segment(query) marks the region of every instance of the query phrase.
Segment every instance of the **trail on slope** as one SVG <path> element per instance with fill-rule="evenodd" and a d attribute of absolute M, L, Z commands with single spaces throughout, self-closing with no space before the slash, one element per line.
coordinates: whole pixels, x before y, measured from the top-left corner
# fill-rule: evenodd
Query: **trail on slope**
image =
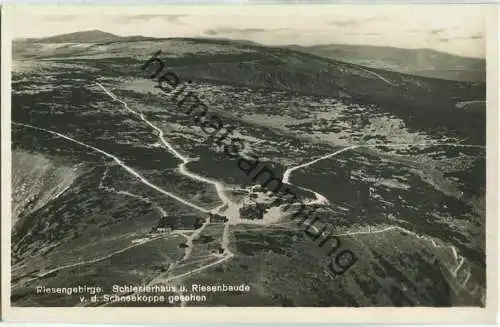
<path fill-rule="evenodd" d="M 395 87 L 398 86 L 394 84 L 390 81 L 381 75 L 377 73 L 370 70 L 364 68 L 360 66 L 356 67 L 368 73 L 373 75 L 379 79 L 385 82 L 387 84 Z"/>
<path fill-rule="evenodd" d="M 452 276 L 456 278 L 458 273 L 463 265 L 465 260 L 465 258 L 459 254 L 455 246 L 443 244 L 441 245 L 436 242 L 434 238 L 427 236 L 418 234 L 402 227 L 393 225 L 391 226 L 376 230 L 372 230 L 370 226 L 368 226 L 368 231 L 361 231 L 347 232 L 336 234 L 330 235 L 335 237 L 342 236 L 369 235 L 387 232 L 393 230 L 398 230 L 406 234 L 423 240 L 428 241 L 436 248 L 448 248 L 452 250 L 453 256 L 455 260 L 456 266 L 452 268 L 446 267 Z M 467 282 L 471 276 L 470 268 L 468 268 L 467 275 L 461 283 L 461 287 L 464 288 Z M 312 225 L 308 225 L 308 228 L 314 228 L 316 233 L 320 232 L 316 226 Z M 477 284 L 472 292 L 467 289 L 471 295 L 478 289 Z"/>
<path fill-rule="evenodd" d="M 312 165 L 322 160 L 333 157 L 349 150 L 362 147 L 395 146 L 444 146 L 461 147 L 484 148 L 486 146 L 452 143 L 433 143 L 411 144 L 392 144 L 377 144 L 355 145 L 346 147 L 342 149 L 305 163 L 303 164 L 292 167 L 286 170 L 283 176 L 282 182 L 291 185 L 290 178 L 293 171 Z M 451 248 L 456 264 L 456 266 L 452 269 L 448 268 L 453 277 L 457 277 L 457 275 L 464 263 L 465 259 L 464 257 L 460 255 L 456 247 L 452 245 L 441 245 L 437 244 L 434 238 L 418 234 L 399 226 L 392 226 L 379 230 L 360 231 L 343 233 L 334 235 L 335 236 L 344 236 L 368 234 L 373 234 L 385 232 L 392 230 L 397 230 L 420 239 L 428 241 L 436 248 Z M 324 201 L 325 197 L 318 192 L 297 186 L 302 189 L 311 191 L 316 197 L 316 201 L 313 203 L 325 203 Z M 471 276 L 470 267 L 467 272 L 467 275 L 461 285 L 463 289 Z M 477 289 L 477 285 L 473 291 L 474 293 Z M 317 232 L 319 232 L 315 226 L 313 226 Z"/>
<path fill-rule="evenodd" d="M 139 117 L 148 125 L 156 131 L 158 132 L 161 143 L 175 156 L 183 162 L 178 166 L 178 167 L 181 174 L 195 180 L 214 185 L 215 188 L 219 197 L 223 203 L 229 206 L 233 205 L 233 202 L 226 196 L 225 192 L 224 185 L 219 181 L 202 176 L 189 171 L 186 167 L 187 164 L 197 160 L 190 160 L 185 156 L 178 151 L 165 139 L 163 131 L 159 127 L 152 123 L 146 118 L 142 112 L 138 112 L 130 108 L 127 103 L 120 99 L 114 94 L 100 83 L 96 83 L 104 92 L 114 100 L 122 104 L 126 110 Z"/>
<path fill-rule="evenodd" d="M 215 186 L 217 193 L 223 204 L 215 208 L 215 212 L 227 205 L 227 209 L 223 211 L 230 219 L 236 217 L 233 213 L 237 208 L 236 204 L 229 199 L 225 193 L 225 186 L 220 182 L 191 172 L 185 167 L 188 163 L 195 160 L 190 160 L 175 149 L 164 137 L 163 131 L 158 127 L 145 118 L 143 114 L 130 108 L 127 103 L 121 100 L 101 84 L 96 84 L 109 96 L 114 100 L 121 103 L 128 111 L 138 116 L 148 125 L 159 133 L 159 138 L 162 144 L 173 154 L 183 162 L 178 167 L 181 174 L 196 180 L 211 184 Z M 198 210 L 205 212 L 214 212 L 214 209 L 210 210 L 204 209 L 161 188 L 151 183 L 134 170 L 126 165 L 117 157 L 97 148 L 81 142 L 64 135 L 57 132 L 26 124 L 12 122 L 15 124 L 47 132 L 91 149 L 111 158 L 128 172 L 141 180 L 142 183 L 180 202 Z M 226 222 L 223 234 L 223 240 L 221 244 L 225 251 L 225 256 L 214 262 L 198 268 L 192 271 L 176 276 L 169 277 L 167 281 L 173 280 L 196 273 L 222 262 L 234 256 L 228 247 L 229 243 L 229 222 Z M 336 155 L 348 150 L 360 147 L 369 146 L 390 146 L 392 144 L 356 145 L 348 147 L 301 165 L 290 168 L 286 171 L 283 177 L 283 183 L 289 184 L 289 178 L 294 170 L 311 165 L 319 161 Z M 317 198 L 315 202 L 320 203 L 328 202 L 327 198 L 316 192 L 302 187 L 300 188 L 313 192 Z M 192 235 L 186 239 L 192 244 L 194 234 L 199 235 L 209 222 L 207 220 L 204 225 Z M 192 250 L 191 247 L 188 247 L 184 256 L 187 260 Z M 421 145 L 437 145 L 468 146 L 457 144 L 448 144 L 420 144 Z M 126 195 L 141 198 L 134 194 L 124 191 L 120 191 Z M 394 144 L 391 146 L 398 146 L 419 145 L 419 144 Z M 389 82 L 379 75 L 379 77 L 390 84 Z M 460 269 L 460 265 L 455 270 Z M 456 249 L 453 248 L 455 254 Z M 398 229 L 398 226 L 393 227 Z"/>
<path fill-rule="evenodd" d="M 36 276 L 22 282 L 26 283 L 42 278 L 51 274 L 59 271 L 76 267 L 100 262 L 107 259 L 131 249 L 145 244 L 165 237 L 165 235 L 161 235 L 159 236 L 150 238 L 150 239 L 130 245 L 121 249 L 114 251 L 111 253 L 104 256 L 89 260 L 87 260 L 75 263 L 57 267 L 42 273 L 38 273 Z M 168 236 L 174 235 L 178 235 L 175 233 Z"/>
<path fill-rule="evenodd" d="M 431 237 L 423 235 L 418 234 L 402 227 L 393 225 L 382 229 L 376 230 L 371 230 L 371 227 L 368 227 L 368 231 L 359 231 L 342 233 L 333 235 L 334 236 L 342 236 L 365 235 L 381 233 L 393 230 L 398 230 L 404 233 L 415 237 L 418 239 L 422 239 L 430 242 L 436 248 L 450 248 L 457 263 L 457 265 L 454 269 L 450 269 L 450 273 L 456 276 L 456 274 L 463 264 L 464 258 L 460 255 L 459 255 L 457 250 L 455 246 L 451 245 L 440 245 Z"/>
<path fill-rule="evenodd" d="M 350 146 L 337 151 L 306 163 L 296 166 L 287 169 L 283 175 L 282 182 L 285 184 L 294 185 L 290 183 L 290 177 L 293 171 L 302 168 L 312 165 L 317 162 L 332 157 L 341 153 L 358 147 L 359 146 Z M 297 187 L 303 190 L 308 191 L 314 194 L 317 199 L 307 204 L 328 204 L 329 200 L 321 194 L 315 191 L 301 186 L 295 185 Z"/>
<path fill-rule="evenodd" d="M 484 148 L 486 146 L 477 145 L 473 145 L 453 143 L 424 143 L 410 144 L 390 143 L 385 144 L 367 144 L 355 145 L 349 146 L 334 152 L 308 162 L 287 169 L 283 175 L 282 181 L 284 184 L 293 185 L 290 181 L 291 174 L 296 170 L 302 168 L 310 166 L 320 161 L 333 157 L 342 153 L 346 151 L 364 147 L 369 147 L 392 146 L 396 147 L 401 146 L 442 146 L 461 147 Z M 323 195 L 313 190 L 298 185 L 294 185 L 297 187 L 304 190 L 308 191 L 312 193 L 316 196 L 316 200 L 309 204 L 326 204 L 330 201 Z"/>
<path fill-rule="evenodd" d="M 421 235 L 411 231 L 399 226 L 391 226 L 380 230 L 373 231 L 367 232 L 357 232 L 341 234 L 335 236 L 339 236 L 363 234 L 372 234 L 386 232 L 392 230 L 398 230 L 404 233 L 415 237 L 418 239 L 422 239 L 430 242 L 436 248 L 447 248 L 451 249 L 456 263 L 456 266 L 452 269 L 448 267 L 447 268 L 452 275 L 452 276 L 456 278 L 458 273 L 463 265 L 466 258 L 460 255 L 456 247 L 450 244 L 443 244 L 441 245 L 436 242 L 434 238 L 425 235 Z M 464 289 L 471 275 L 470 268 L 467 269 L 467 275 L 461 285 Z M 475 292 L 477 285 L 476 288 L 471 292 Z"/>
<path fill-rule="evenodd" d="M 12 124 L 45 132 L 67 140 L 92 150 L 112 159 L 129 173 L 137 178 L 144 184 L 155 190 L 197 210 L 208 213 L 210 211 L 196 205 L 170 192 L 165 190 L 149 181 L 132 168 L 128 166 L 121 160 L 117 157 L 111 154 L 93 146 L 84 143 L 79 141 L 60 133 L 54 131 L 31 125 L 22 123 L 12 122 Z"/>
<path fill-rule="evenodd" d="M 214 179 L 211 179 L 189 171 L 186 167 L 187 164 L 194 161 L 189 159 L 174 148 L 171 143 L 166 140 L 162 129 L 148 120 L 143 113 L 133 110 L 126 102 L 122 100 L 101 84 L 97 82 L 95 83 L 110 97 L 115 101 L 119 102 L 126 110 L 137 116 L 149 126 L 153 129 L 158 132 L 158 136 L 162 144 L 175 156 L 183 162 L 178 166 L 179 172 L 183 175 L 195 180 L 214 185 L 218 196 L 222 202 L 222 204 L 211 210 L 212 213 L 220 212 L 229 218 L 225 225 L 222 237 L 221 246 L 224 250 L 226 260 L 234 255 L 229 248 L 229 224 L 232 220 L 236 220 L 238 216 L 238 206 L 226 195 L 225 188 L 223 183 Z M 192 250 L 193 244 L 192 242 L 194 238 L 201 234 L 209 222 L 208 218 L 203 225 L 197 230 L 191 236 L 187 237 L 187 247 L 183 260 L 186 260 L 190 255 Z M 212 265 L 207 265 L 208 267 Z"/>
<path fill-rule="evenodd" d="M 149 198 L 138 195 L 127 191 L 121 190 L 117 190 L 114 188 L 105 185 L 105 179 L 106 179 L 109 168 L 110 167 L 106 166 L 105 170 L 100 180 L 98 187 L 99 188 L 111 193 L 116 193 L 122 195 L 128 196 L 139 200 L 152 206 L 159 212 L 162 217 L 166 217 L 167 215 L 166 211 L 160 206 L 156 203 L 150 200 Z"/>
<path fill-rule="evenodd" d="M 210 211 L 200 207 L 165 190 L 155 185 L 148 181 L 133 169 L 125 164 L 117 157 L 105 151 L 90 145 L 81 142 L 63 134 L 50 130 L 22 123 L 12 122 L 12 124 L 28 128 L 45 132 L 67 140 L 92 150 L 114 160 L 119 165 L 124 168 L 127 172 L 140 179 L 141 182 L 157 191 L 193 208 L 203 212 L 209 213 Z M 83 261 L 79 263 L 62 266 L 41 274 L 26 281 L 29 282 L 41 278 L 57 271 L 74 267 L 98 262 L 108 258 L 114 255 L 125 251 L 136 246 L 142 245 L 145 242 L 140 242 L 116 251 L 106 256 L 93 260 Z M 222 262 L 234 256 L 234 255 L 227 247 L 225 250 L 226 256 L 216 261 L 218 263 Z M 200 229 L 195 232 L 198 236 L 210 221 L 206 220 L 205 224 Z M 198 272 L 210 267 L 216 263 L 213 263 L 208 265 L 201 267 L 196 270 Z M 186 249 L 185 259 L 190 255 L 192 249 Z M 152 238 L 146 242 L 149 242 L 162 237 Z M 224 234 L 228 234 L 228 228 L 225 228 Z M 189 240 L 195 237 L 193 236 L 189 237 L 184 235 Z M 128 191 L 127 195 L 132 195 Z"/>
<path fill-rule="evenodd" d="M 129 173 L 140 179 L 141 182 L 154 189 L 180 202 L 203 212 L 217 212 L 225 207 L 226 209 L 222 211 L 230 218 L 237 218 L 234 214 L 238 210 L 237 205 L 228 198 L 224 191 L 225 186 L 221 182 L 198 175 L 189 171 L 186 167 L 190 160 L 175 149 L 164 137 L 163 131 L 144 117 L 144 115 L 131 109 L 125 102 L 121 100 L 99 83 L 96 84 L 109 96 L 114 100 L 119 102 L 130 112 L 138 116 L 147 124 L 159 133 L 159 137 L 162 144 L 182 162 L 179 166 L 180 173 L 192 179 L 204 182 L 209 183 L 215 186 L 217 193 L 223 204 L 218 206 L 214 209 L 208 210 L 200 207 L 155 185 L 148 181 L 132 168 L 124 164 L 119 158 L 96 147 L 89 145 L 57 132 L 39 127 L 21 123 L 12 122 L 13 124 L 49 133 L 85 147 L 95 151 L 107 157 L 112 159 Z M 213 263 L 200 267 L 193 272 L 188 273 L 199 272 L 216 264 L 224 261 L 234 256 L 229 247 L 229 220 L 225 225 L 223 233 L 221 246 L 224 250 L 224 257 Z M 192 249 L 192 241 L 196 236 L 200 235 L 209 222 L 208 218 L 203 225 L 190 236 L 186 236 L 188 245 L 183 260 L 186 260 L 190 256 Z M 135 194 L 125 191 L 116 191 L 118 193 L 137 198 L 150 203 L 149 200 Z M 73 267 L 72 265 L 62 267 L 57 270 Z M 157 208 L 163 215 L 165 212 L 162 208 Z M 102 183 L 104 176 L 102 176 L 100 186 L 105 187 Z M 91 263 L 95 261 L 81 263 L 82 264 Z M 125 251 L 128 247 L 123 249 Z"/>

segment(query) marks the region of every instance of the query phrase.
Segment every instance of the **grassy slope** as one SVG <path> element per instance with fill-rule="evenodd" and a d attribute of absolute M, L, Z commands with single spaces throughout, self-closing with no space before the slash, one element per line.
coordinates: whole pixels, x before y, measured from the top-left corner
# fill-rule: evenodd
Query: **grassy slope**
<path fill-rule="evenodd" d="M 415 75 L 453 80 L 484 82 L 486 78 L 486 67 L 484 59 L 462 57 L 429 49 L 404 49 L 391 47 L 369 46 L 333 44 L 335 45 L 321 45 L 306 47 L 290 45 L 290 49 L 313 54 L 327 58 L 349 62 L 375 68 L 385 69 L 398 72 L 407 73 Z"/>
<path fill-rule="evenodd" d="M 455 110 L 455 104 L 460 101 L 485 100 L 485 84 L 449 81 L 408 75 L 363 67 L 339 61 L 327 59 L 283 48 L 269 48 L 219 40 L 189 39 L 168 39 L 166 40 L 130 42 L 115 42 L 78 49 L 57 49 L 41 55 L 46 58 L 63 58 L 71 55 L 75 61 L 79 63 L 78 56 L 86 59 L 99 58 L 99 60 L 85 60 L 84 63 L 93 63 L 101 69 L 110 71 L 110 75 L 122 76 L 142 76 L 138 68 L 150 54 L 161 48 L 167 66 L 180 76 L 182 81 L 189 80 L 206 80 L 234 85 L 245 85 L 270 89 L 279 89 L 302 93 L 324 95 L 341 95 L 350 97 L 359 103 L 376 104 L 387 112 L 393 113 L 406 121 L 411 128 L 422 130 L 432 133 L 435 129 L 445 128 L 451 133 L 456 133 L 474 143 L 485 143 L 485 134 L 483 129 L 485 118 L 485 112 L 473 113 L 461 110 Z"/>

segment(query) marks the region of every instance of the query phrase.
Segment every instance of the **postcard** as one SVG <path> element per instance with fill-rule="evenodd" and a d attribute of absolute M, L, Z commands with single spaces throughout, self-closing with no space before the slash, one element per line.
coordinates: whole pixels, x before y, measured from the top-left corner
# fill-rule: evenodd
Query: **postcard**
<path fill-rule="evenodd" d="M 4 6 L 2 10 L 2 310 L 5 321 L 85 323 L 271 322 L 404 323 L 494 323 L 498 301 L 498 5 L 399 5 L 341 4 L 333 5 L 244 5 L 110 6 Z"/>

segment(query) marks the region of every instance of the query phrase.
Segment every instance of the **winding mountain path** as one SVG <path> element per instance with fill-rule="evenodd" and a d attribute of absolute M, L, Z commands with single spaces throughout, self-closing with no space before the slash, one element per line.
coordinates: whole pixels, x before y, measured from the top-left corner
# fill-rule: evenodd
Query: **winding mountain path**
<path fill-rule="evenodd" d="M 116 156 L 98 148 L 82 142 L 58 132 L 22 123 L 12 122 L 12 124 L 45 132 L 64 139 L 99 153 L 113 160 L 130 174 L 138 178 L 140 182 L 157 191 L 197 210 L 207 213 L 213 213 L 220 212 L 230 219 L 224 225 L 221 246 L 224 250 L 224 256 L 212 262 L 180 275 L 169 276 L 171 268 L 167 273 L 157 277 L 150 283 L 159 282 L 167 283 L 199 272 L 221 263 L 235 256 L 229 249 L 229 224 L 238 217 L 238 205 L 226 195 L 226 187 L 222 182 L 196 174 L 188 170 L 186 165 L 195 159 L 190 159 L 179 152 L 165 138 L 162 129 L 147 119 L 142 112 L 131 109 L 128 104 L 119 98 L 100 83 L 96 83 L 110 98 L 119 103 L 128 111 L 137 116 L 157 133 L 161 143 L 171 153 L 181 161 L 178 167 L 179 172 L 188 178 L 213 185 L 222 204 L 213 209 L 205 209 L 150 182 Z M 291 185 L 290 180 L 293 171 L 310 166 L 322 160 L 333 157 L 349 150 L 364 147 L 393 146 L 441 146 L 485 148 L 485 146 L 449 143 L 421 144 L 374 144 L 352 145 L 308 162 L 287 169 L 283 176 L 282 183 Z M 380 233 L 396 229 L 413 236 L 431 241 L 434 247 L 450 247 L 458 264 L 451 272 L 455 276 L 464 263 L 464 258 L 459 255 L 455 247 L 451 245 L 438 245 L 433 238 L 419 235 L 398 226 L 392 226 L 379 230 L 365 232 L 361 231 L 336 235 L 343 236 Z M 60 270 L 101 261 L 112 256 L 145 243 L 139 243 L 128 246 L 103 257 L 56 268 L 32 278 L 29 281 L 43 277 Z M 207 218 L 204 224 L 190 235 L 185 235 L 187 247 L 182 262 L 190 257 L 193 245 L 193 240 L 201 234 L 204 229 L 210 222 Z M 327 198 L 319 193 L 300 186 L 296 187 L 312 192 L 317 198 L 311 203 L 321 203 L 325 204 L 329 202 Z M 138 198 L 144 201 L 150 201 L 135 194 L 125 191 L 112 190 L 118 193 Z M 102 182 L 106 176 L 102 176 L 100 187 L 106 188 Z M 470 272 L 464 283 L 464 286 L 470 277 Z M 165 214 L 164 210 L 159 208 L 160 212 Z M 154 237 L 146 242 L 158 239 Z"/>
<path fill-rule="evenodd" d="M 485 148 L 487 146 L 452 143 L 426 143 L 408 144 L 391 143 L 387 144 L 376 144 L 354 145 L 346 147 L 342 149 L 305 163 L 287 169 L 283 176 L 282 182 L 291 186 L 290 179 L 292 172 L 298 169 L 310 166 L 320 161 L 333 157 L 349 150 L 364 147 L 393 146 L 448 146 L 455 147 L 478 148 Z M 450 272 L 455 278 L 464 264 L 465 258 L 459 254 L 457 248 L 453 245 L 439 245 L 434 238 L 418 234 L 399 226 L 391 226 L 378 230 L 360 231 L 343 233 L 334 235 L 335 236 L 346 236 L 381 233 L 393 230 L 398 230 L 404 233 L 430 242 L 436 248 L 450 248 L 452 251 L 456 264 L 456 265 L 453 269 L 449 269 Z M 313 203 L 325 203 L 326 197 L 315 191 L 296 185 L 296 187 L 312 192 L 316 197 L 316 201 Z M 471 274 L 469 270 L 466 277 L 462 283 L 462 287 L 464 288 L 470 277 Z M 312 226 L 313 227 L 318 231 L 316 227 Z"/>
<path fill-rule="evenodd" d="M 156 131 L 161 142 L 172 154 L 183 162 L 178 167 L 181 174 L 195 180 L 210 184 L 212 184 L 215 188 L 218 196 L 223 204 L 209 211 L 215 213 L 221 210 L 224 215 L 230 219 L 225 224 L 223 235 L 223 240 L 221 245 L 227 255 L 233 256 L 229 248 L 229 222 L 238 218 L 238 206 L 226 194 L 225 189 L 225 185 L 219 181 L 202 176 L 189 171 L 186 167 L 187 164 L 196 160 L 190 160 L 178 151 L 166 140 L 162 129 L 148 120 L 143 113 L 131 109 L 127 103 L 119 98 L 100 83 L 96 82 L 97 85 L 110 97 L 115 101 L 119 102 L 126 110 L 137 116 L 148 125 Z M 192 240 L 195 234 L 198 235 L 202 232 L 208 223 L 208 219 L 204 225 L 188 238 L 188 243 L 191 245 L 186 249 L 186 253 L 191 253 L 187 251 L 192 247 Z"/>
<path fill-rule="evenodd" d="M 218 196 L 222 202 L 222 204 L 209 211 L 213 213 L 220 213 L 229 218 L 224 227 L 222 238 L 221 246 L 224 250 L 224 256 L 215 262 L 207 264 L 181 276 L 175 276 L 169 277 L 165 280 L 160 276 L 154 279 L 151 284 L 157 281 L 169 282 L 174 279 L 189 275 L 195 272 L 200 272 L 214 265 L 224 261 L 234 256 L 229 247 L 229 226 L 230 222 L 238 218 L 238 205 L 231 200 L 226 194 L 225 185 L 219 181 L 196 174 L 188 170 L 186 166 L 190 162 L 194 161 L 183 155 L 172 146 L 172 144 L 165 139 L 163 130 L 146 118 L 143 113 L 132 109 L 127 103 L 119 98 L 100 83 L 96 83 L 103 91 L 115 101 L 119 102 L 125 109 L 138 117 L 157 132 L 161 143 L 175 156 L 183 162 L 178 167 L 180 173 L 192 179 L 214 185 Z M 186 237 L 186 243 L 185 254 L 181 261 L 187 260 L 191 255 L 193 247 L 193 240 L 200 235 L 209 223 L 207 218 L 205 223 L 191 235 Z"/>
<path fill-rule="evenodd" d="M 282 183 L 290 185 L 294 185 L 290 181 L 291 174 L 296 170 L 302 168 L 310 166 L 318 162 L 335 156 L 347 151 L 352 150 L 357 148 L 370 147 L 394 147 L 417 146 L 449 146 L 454 147 L 477 148 L 486 148 L 486 146 L 478 145 L 474 145 L 454 143 L 415 143 L 411 144 L 391 143 L 385 144 L 364 144 L 348 146 L 344 148 L 334 152 L 313 160 L 287 169 L 283 175 Z M 294 186 L 304 190 L 311 192 L 315 195 L 316 199 L 313 203 L 322 204 L 329 203 L 329 200 L 323 195 L 313 190 L 297 185 Z"/>
<path fill-rule="evenodd" d="M 389 85 L 395 87 L 399 86 L 394 84 L 386 78 L 379 74 L 375 72 L 368 69 L 361 67 L 363 66 L 360 66 L 356 67 L 376 77 L 384 82 Z"/>
<path fill-rule="evenodd" d="M 34 126 L 27 124 L 15 122 L 13 120 L 12 124 L 28 128 L 45 132 L 67 140 L 92 150 L 112 159 L 129 173 L 140 180 L 144 184 L 151 188 L 180 202 L 197 210 L 207 213 L 211 211 L 190 202 L 152 183 L 145 178 L 132 168 L 126 165 L 122 160 L 115 156 L 105 151 L 98 148 L 79 141 L 63 134 L 50 130 L 39 127 Z"/>
<path fill-rule="evenodd" d="M 214 185 L 222 204 L 213 209 L 209 210 L 192 203 L 170 192 L 165 190 L 149 181 L 132 168 L 128 166 L 120 159 L 114 155 L 103 150 L 70 137 L 61 133 L 51 130 L 23 123 L 12 122 L 12 124 L 36 130 L 42 131 L 67 140 L 92 150 L 112 159 L 129 173 L 137 178 L 144 184 L 159 192 L 193 208 L 206 213 L 213 213 L 221 211 L 230 219 L 225 224 L 223 232 L 221 246 L 224 250 L 224 256 L 216 261 L 205 265 L 190 272 L 181 276 L 185 276 L 201 271 L 235 256 L 229 249 L 229 225 L 230 221 L 236 219 L 238 207 L 230 198 L 226 196 L 224 183 L 190 172 L 185 166 L 192 161 L 178 151 L 165 139 L 163 131 L 159 127 L 152 123 L 141 113 L 130 108 L 127 103 L 120 99 L 100 83 L 96 83 L 104 92 L 114 100 L 122 104 L 126 110 L 137 116 L 154 130 L 158 132 L 158 136 L 162 144 L 175 156 L 182 161 L 178 168 L 180 173 L 192 179 Z M 133 245 L 122 249 L 117 252 L 105 257 L 99 259 L 80 262 L 80 263 L 59 267 L 29 280 L 30 281 L 43 277 L 51 273 L 76 266 L 97 262 L 115 254 L 125 251 L 137 245 Z M 185 236 L 187 246 L 183 260 L 188 259 L 192 251 L 192 243 L 193 239 L 201 234 L 205 227 L 210 223 L 207 218 L 205 223 L 190 236 Z M 117 191 L 104 186 L 103 181 L 105 174 L 101 178 L 99 186 L 109 191 L 114 191 L 121 194 L 137 198 L 144 201 L 150 202 L 149 200 L 127 191 Z M 160 213 L 165 214 L 162 208 L 158 207 Z M 180 276 L 169 277 L 175 279 L 182 277 Z"/>
<path fill-rule="evenodd" d="M 145 117 L 143 113 L 131 109 L 127 103 L 120 99 L 114 94 L 100 83 L 96 83 L 103 91 L 115 101 L 119 102 L 128 111 L 137 116 L 148 125 L 156 131 L 158 132 L 158 136 L 162 144 L 175 156 L 183 162 L 178 166 L 180 173 L 192 179 L 206 183 L 214 185 L 215 188 L 219 197 L 224 204 L 230 205 L 234 205 L 232 201 L 226 196 L 225 192 L 224 185 L 219 181 L 202 176 L 189 171 L 185 166 L 189 163 L 196 160 L 190 160 L 185 156 L 178 151 L 165 139 L 163 131 L 157 126 L 151 122 Z"/>

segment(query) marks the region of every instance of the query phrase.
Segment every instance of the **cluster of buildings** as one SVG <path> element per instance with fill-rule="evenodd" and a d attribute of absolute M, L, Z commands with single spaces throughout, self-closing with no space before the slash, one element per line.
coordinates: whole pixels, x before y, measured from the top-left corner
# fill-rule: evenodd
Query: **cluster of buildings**
<path fill-rule="evenodd" d="M 224 216 L 218 214 L 210 213 L 209 212 L 209 217 L 210 223 L 224 223 L 228 221 L 228 220 L 229 219 Z"/>
<path fill-rule="evenodd" d="M 165 216 L 160 219 L 156 228 L 153 229 L 154 231 L 159 232 L 165 232 L 175 230 L 195 230 L 201 227 L 204 223 L 204 219 L 200 217 L 192 216 L 176 216 L 178 217 L 170 216 Z"/>
<path fill-rule="evenodd" d="M 175 230 L 194 230 L 198 229 L 203 225 L 206 220 L 204 218 L 193 216 L 165 216 L 160 219 L 158 225 L 154 228 L 153 228 L 152 232 L 167 232 Z M 225 223 L 229 220 L 224 216 L 218 214 L 210 213 L 208 217 L 210 223 Z"/>
<path fill-rule="evenodd" d="M 191 242 L 194 244 L 199 244 L 201 245 L 206 244 L 207 249 L 212 253 L 215 254 L 222 254 L 224 253 L 224 249 L 220 243 L 216 243 L 214 237 L 210 235 L 204 235 L 202 234 L 196 238 Z M 189 246 L 184 242 L 184 243 L 179 244 L 180 249 L 181 248 L 185 248 Z"/>
<path fill-rule="evenodd" d="M 175 230 L 194 230 L 198 229 L 206 222 L 205 218 L 194 216 L 164 216 L 159 221 L 157 226 L 151 230 L 154 232 L 167 232 Z M 245 203 L 239 210 L 240 219 L 256 220 L 254 219 L 263 219 L 265 212 L 266 214 L 267 209 L 263 203 L 253 202 Z M 226 216 L 214 213 L 209 213 L 207 218 L 208 218 L 209 223 L 225 223 L 229 220 Z"/>
<path fill-rule="evenodd" d="M 243 219 L 248 219 L 252 220 L 257 219 L 263 219 L 266 208 L 262 205 L 258 203 L 250 203 L 243 206 L 239 209 L 240 218 Z"/>

